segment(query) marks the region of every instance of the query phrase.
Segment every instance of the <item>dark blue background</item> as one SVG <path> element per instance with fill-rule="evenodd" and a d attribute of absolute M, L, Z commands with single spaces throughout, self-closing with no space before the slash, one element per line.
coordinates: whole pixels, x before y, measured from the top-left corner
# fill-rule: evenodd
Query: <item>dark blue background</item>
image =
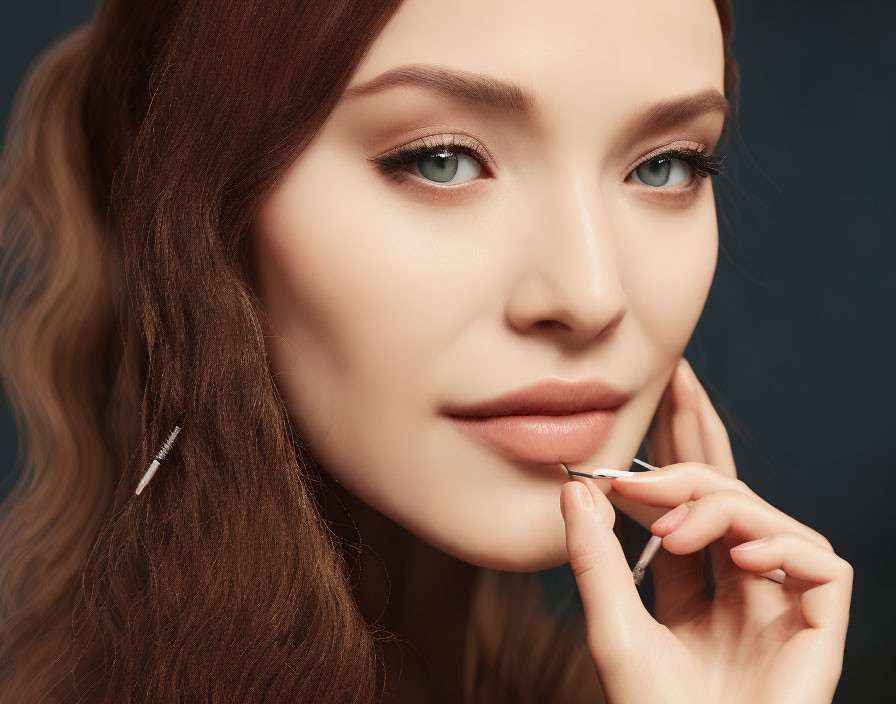
<path fill-rule="evenodd" d="M 890 312 L 896 293 L 892 272 L 896 177 L 892 157 L 895 63 L 892 45 L 896 5 L 882 2 L 735 1 L 735 50 L 742 73 L 740 134 L 727 149 L 726 173 L 716 181 L 723 252 L 707 304 L 686 355 L 705 384 L 720 397 L 749 436 L 748 440 L 731 431 L 740 477 L 775 506 L 824 534 L 855 568 L 855 585 L 845 663 L 836 702 L 893 702 L 892 685 L 886 673 L 895 655 L 894 550 L 887 544 L 896 466 L 896 413 L 892 404 L 896 387 L 896 317 Z M 4 3 L 0 21 L 0 114 L 5 122 L 15 89 L 32 58 L 64 31 L 90 18 L 95 3 L 84 0 Z M 7 407 L 0 403 L 0 494 L 16 474 L 16 435 Z"/>

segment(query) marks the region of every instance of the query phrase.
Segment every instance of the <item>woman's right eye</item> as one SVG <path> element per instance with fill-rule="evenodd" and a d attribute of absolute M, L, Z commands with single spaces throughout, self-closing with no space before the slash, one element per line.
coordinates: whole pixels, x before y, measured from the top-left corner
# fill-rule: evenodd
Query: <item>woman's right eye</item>
<path fill-rule="evenodd" d="M 381 172 L 399 180 L 409 172 L 418 178 L 431 183 L 454 186 L 474 179 L 484 171 L 483 162 L 488 159 L 476 146 L 446 142 L 441 144 L 426 144 L 399 150 L 385 156 L 373 160 Z"/>
<path fill-rule="evenodd" d="M 453 152 L 447 148 L 426 156 L 421 157 L 413 161 L 412 166 L 416 168 L 417 175 L 437 183 L 455 185 L 450 181 L 459 175 L 461 183 L 469 178 L 475 178 L 482 170 L 482 165 L 471 155 L 461 152 Z"/>

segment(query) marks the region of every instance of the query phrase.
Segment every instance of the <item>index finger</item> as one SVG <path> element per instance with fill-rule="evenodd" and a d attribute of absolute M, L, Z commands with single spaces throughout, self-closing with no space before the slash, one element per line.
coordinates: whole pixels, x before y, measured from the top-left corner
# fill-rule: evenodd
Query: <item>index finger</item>
<path fill-rule="evenodd" d="M 613 490 L 630 499 L 646 505 L 672 507 L 724 490 L 737 490 L 771 510 L 781 518 L 786 518 L 793 532 L 801 533 L 827 549 L 834 550 L 826 538 L 761 498 L 741 480 L 719 472 L 709 465 L 695 462 L 685 462 L 646 472 L 635 472 L 630 476 L 611 479 Z"/>
<path fill-rule="evenodd" d="M 767 503 L 741 480 L 719 471 L 710 464 L 699 462 L 679 462 L 645 472 L 632 472 L 628 475 L 611 479 L 613 489 L 623 495 L 641 501 L 641 496 L 648 505 L 672 507 L 687 501 L 695 500 L 713 492 L 725 489 L 736 489 L 762 502 Z M 660 503 L 650 503 L 653 499 Z"/>

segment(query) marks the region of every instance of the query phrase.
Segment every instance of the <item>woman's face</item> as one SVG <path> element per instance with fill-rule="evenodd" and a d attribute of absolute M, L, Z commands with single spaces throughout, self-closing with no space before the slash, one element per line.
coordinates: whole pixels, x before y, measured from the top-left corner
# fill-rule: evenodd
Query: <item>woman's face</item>
<path fill-rule="evenodd" d="M 725 114 L 707 92 L 723 93 L 723 43 L 713 0 L 515 2 L 463 0 L 436 9 L 428 0 L 406 0 L 373 44 L 328 121 L 261 206 L 253 235 L 255 285 L 273 324 L 268 341 L 272 372 L 308 451 L 322 467 L 358 497 L 436 547 L 476 565 L 519 572 L 549 568 L 568 561 L 558 495 L 568 476 L 560 461 L 574 469 L 629 468 L 704 305 L 717 258 L 717 227 L 711 184 L 680 159 L 638 164 L 672 148 L 712 151 L 721 134 Z M 604 382 L 627 395 L 608 429 L 605 411 L 547 419 L 474 421 L 469 428 L 446 413 L 546 380 Z M 463 79 L 447 74 L 422 83 L 395 81 L 373 91 L 352 91 L 388 71 L 418 64 L 440 71 L 479 74 L 480 87 L 456 95 Z M 429 150 L 386 174 L 373 160 L 422 143 Z M 697 95 L 705 98 L 678 109 L 648 111 L 655 104 Z M 512 81 L 520 90 L 497 101 L 493 88 Z M 567 390 L 559 401 L 578 398 Z M 490 426 L 498 435 L 474 431 Z"/>

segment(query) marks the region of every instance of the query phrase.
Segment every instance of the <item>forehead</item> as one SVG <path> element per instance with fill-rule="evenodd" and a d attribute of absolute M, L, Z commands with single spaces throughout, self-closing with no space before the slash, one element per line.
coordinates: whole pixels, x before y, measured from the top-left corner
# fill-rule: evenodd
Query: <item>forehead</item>
<path fill-rule="evenodd" d="M 404 0 L 369 50 L 349 84 L 349 90 L 399 66 L 411 64 L 437 65 L 491 76 L 512 82 L 533 93 L 538 103 L 531 119 L 547 123 L 559 120 L 568 125 L 578 117 L 592 129 L 596 120 L 610 121 L 645 104 L 714 87 L 723 93 L 724 60 L 721 29 L 713 0 L 513 0 L 456 0 L 449 4 L 425 0 Z"/>

